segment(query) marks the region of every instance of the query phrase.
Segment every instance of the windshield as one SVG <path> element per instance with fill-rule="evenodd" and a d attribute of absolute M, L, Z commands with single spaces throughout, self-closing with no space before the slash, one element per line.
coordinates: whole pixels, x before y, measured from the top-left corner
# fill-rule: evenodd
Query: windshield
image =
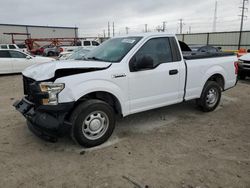
<path fill-rule="evenodd" d="M 87 54 L 86 59 L 99 61 L 116 62 L 120 62 L 127 53 L 139 42 L 142 37 L 124 37 L 122 38 L 116 38 L 110 39 L 106 41 L 99 46 L 94 49 L 89 53 Z"/>
<path fill-rule="evenodd" d="M 78 49 L 73 51 L 73 53 L 67 58 L 65 58 L 69 60 L 70 59 L 78 60 L 82 60 L 85 56 L 85 55 L 89 53 L 90 50 L 81 48 Z"/>

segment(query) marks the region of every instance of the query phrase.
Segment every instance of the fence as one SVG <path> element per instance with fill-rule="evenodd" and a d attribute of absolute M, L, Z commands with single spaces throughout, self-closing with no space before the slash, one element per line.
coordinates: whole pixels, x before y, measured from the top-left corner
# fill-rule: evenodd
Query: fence
<path fill-rule="evenodd" d="M 177 34 L 177 38 L 181 41 L 182 41 L 190 45 L 210 45 L 218 47 L 220 47 L 224 50 L 236 50 L 240 48 L 243 48 L 250 49 L 250 31 L 243 31 L 241 37 L 241 41 L 240 38 L 240 32 L 238 31 L 234 31 L 230 32 L 224 32 L 204 33 L 184 34 Z"/>

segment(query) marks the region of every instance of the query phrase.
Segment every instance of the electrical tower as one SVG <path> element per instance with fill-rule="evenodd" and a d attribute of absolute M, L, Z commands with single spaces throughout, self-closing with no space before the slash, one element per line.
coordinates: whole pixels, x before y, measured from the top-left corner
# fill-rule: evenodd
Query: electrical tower
<path fill-rule="evenodd" d="M 108 22 L 108 38 L 110 38 L 110 22 Z"/>
<path fill-rule="evenodd" d="M 112 25 L 113 33 L 113 38 L 115 35 L 115 30 L 114 21 Z"/>
<path fill-rule="evenodd" d="M 193 26 L 189 26 L 189 35 L 191 33 L 192 27 Z"/>
<path fill-rule="evenodd" d="M 165 32 L 166 28 L 166 21 L 164 21 L 163 24 L 162 31 Z"/>
<path fill-rule="evenodd" d="M 145 24 L 145 32 L 148 32 L 148 26 L 149 25 Z"/>
<path fill-rule="evenodd" d="M 216 0 L 215 5 L 214 15 L 213 26 L 213 32 L 216 32 L 217 20 L 217 8 L 218 4 L 217 0 Z"/>
<path fill-rule="evenodd" d="M 182 34 L 183 28 L 184 22 L 183 24 L 183 19 L 179 19 L 180 23 L 180 34 Z"/>
<path fill-rule="evenodd" d="M 246 14 L 245 16 L 245 11 L 248 9 L 245 7 L 247 2 L 249 1 L 247 0 L 242 0 L 242 6 L 240 8 L 242 12 L 240 16 L 241 18 L 240 30 L 239 39 L 238 49 L 240 49 L 241 45 L 242 34 L 244 23 L 244 18 L 247 18 Z"/>
<path fill-rule="evenodd" d="M 129 27 L 125 27 L 126 33 L 127 35 L 129 31 Z"/>
<path fill-rule="evenodd" d="M 103 34 L 104 38 L 106 38 L 106 34 L 105 30 L 103 30 Z"/>

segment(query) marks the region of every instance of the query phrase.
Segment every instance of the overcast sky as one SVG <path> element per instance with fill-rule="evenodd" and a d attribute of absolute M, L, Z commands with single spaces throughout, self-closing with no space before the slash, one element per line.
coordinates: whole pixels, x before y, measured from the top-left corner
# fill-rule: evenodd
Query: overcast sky
<path fill-rule="evenodd" d="M 76 26 L 80 28 L 79 32 L 81 36 L 90 35 L 94 36 L 103 34 L 103 30 L 107 30 L 107 25 L 108 21 L 115 22 L 115 34 L 125 34 L 125 27 L 129 27 L 129 33 L 143 32 L 146 23 L 150 31 L 154 31 L 157 26 L 162 26 L 162 22 L 166 21 L 166 28 L 168 32 L 175 33 L 180 31 L 178 21 L 181 17 L 184 21 L 184 25 L 183 32 L 187 32 L 191 26 L 191 32 L 210 32 L 212 29 L 215 5 L 215 0 L 169 0 L 96 0 L 45 0 L 41 1 L 29 0 L 1 0 L 0 9 L 0 23 L 17 24 L 47 25 L 62 26 Z M 242 0 L 218 0 L 217 27 L 217 31 L 222 31 L 239 30 L 240 25 L 240 21 L 239 17 L 240 11 L 239 7 Z M 250 29 L 250 16 L 245 24 L 245 29 Z M 250 15 L 247 11 L 246 15 Z"/>

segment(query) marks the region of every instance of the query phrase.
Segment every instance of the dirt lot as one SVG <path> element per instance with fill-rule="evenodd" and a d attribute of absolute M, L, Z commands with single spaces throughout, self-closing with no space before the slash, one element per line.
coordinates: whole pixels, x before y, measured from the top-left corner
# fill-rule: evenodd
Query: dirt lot
<path fill-rule="evenodd" d="M 20 75 L 0 76 L 0 129 L 0 187 L 84 187 L 132 188 L 149 187 L 169 187 L 196 188 L 209 187 L 213 188 L 226 187 L 250 187 L 250 80 L 239 83 L 237 87 L 224 93 L 220 107 L 213 113 L 201 113 L 195 106 L 195 102 L 190 102 L 159 109 L 134 115 L 126 118 L 118 123 L 114 134 L 110 141 L 99 147 L 87 150 L 76 145 L 67 137 L 60 140 L 56 143 L 49 143 L 39 139 L 28 130 L 24 118 L 11 107 L 13 101 L 22 97 L 22 83 Z"/>

